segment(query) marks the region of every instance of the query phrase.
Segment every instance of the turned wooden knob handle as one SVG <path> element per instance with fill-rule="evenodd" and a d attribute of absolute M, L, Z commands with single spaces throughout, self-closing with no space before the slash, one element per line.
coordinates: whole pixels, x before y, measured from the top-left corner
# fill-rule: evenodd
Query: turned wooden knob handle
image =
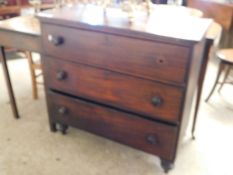
<path fill-rule="evenodd" d="M 154 96 L 153 98 L 152 96 L 151 103 L 155 106 L 160 106 L 162 103 L 162 98 L 158 96 Z"/>
<path fill-rule="evenodd" d="M 58 46 L 63 44 L 64 42 L 64 38 L 60 36 L 56 36 L 49 34 L 48 37 L 48 41 L 52 43 L 54 46 Z"/>
<path fill-rule="evenodd" d="M 64 71 L 58 71 L 57 74 L 57 78 L 58 80 L 62 80 L 66 79 L 67 75 L 68 74 Z"/>
<path fill-rule="evenodd" d="M 68 113 L 68 109 L 65 107 L 61 107 L 58 109 L 58 113 L 62 115 L 67 114 Z"/>
<path fill-rule="evenodd" d="M 158 143 L 158 141 L 155 135 L 149 134 L 146 138 L 147 142 L 153 145 L 157 145 Z"/>

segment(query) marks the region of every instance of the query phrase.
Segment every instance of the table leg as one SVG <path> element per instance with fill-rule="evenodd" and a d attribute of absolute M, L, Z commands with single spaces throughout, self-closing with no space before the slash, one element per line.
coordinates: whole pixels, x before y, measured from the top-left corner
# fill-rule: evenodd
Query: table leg
<path fill-rule="evenodd" d="M 213 44 L 213 40 L 209 40 L 207 39 L 204 50 L 202 61 L 200 72 L 199 79 L 198 78 L 197 97 L 195 106 L 194 117 L 192 128 L 192 139 L 196 139 L 195 138 L 194 134 L 196 125 L 198 111 L 199 109 L 200 99 L 202 94 L 203 84 L 206 72 L 207 66 L 209 59 L 209 54 L 211 47 Z"/>
<path fill-rule="evenodd" d="M 4 73 L 7 86 L 8 92 L 10 98 L 10 102 L 14 117 L 17 119 L 19 118 L 19 115 L 15 99 L 13 90 L 10 78 L 8 69 L 7 65 L 6 58 L 4 50 L 4 47 L 0 46 L 1 47 L 0 56 L 0 61 L 2 61 L 2 64 Z"/>

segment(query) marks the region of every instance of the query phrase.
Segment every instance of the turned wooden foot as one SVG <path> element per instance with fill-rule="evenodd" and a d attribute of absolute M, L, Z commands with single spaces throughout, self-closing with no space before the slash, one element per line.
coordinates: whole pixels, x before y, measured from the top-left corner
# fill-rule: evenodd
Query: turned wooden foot
<path fill-rule="evenodd" d="M 165 173 L 168 173 L 170 169 L 171 170 L 174 166 L 173 163 L 170 161 L 166 161 L 168 160 L 161 159 L 161 165 L 164 170 Z"/>
<path fill-rule="evenodd" d="M 57 131 L 56 124 L 57 123 L 50 123 L 50 131 L 52 132 L 56 132 Z"/>
<path fill-rule="evenodd" d="M 62 134 L 66 134 L 67 132 L 68 126 L 64 124 L 60 124 L 60 123 L 56 125 L 56 129 L 62 133 Z"/>
<path fill-rule="evenodd" d="M 196 138 L 193 132 L 192 134 L 192 140 L 195 140 Z"/>

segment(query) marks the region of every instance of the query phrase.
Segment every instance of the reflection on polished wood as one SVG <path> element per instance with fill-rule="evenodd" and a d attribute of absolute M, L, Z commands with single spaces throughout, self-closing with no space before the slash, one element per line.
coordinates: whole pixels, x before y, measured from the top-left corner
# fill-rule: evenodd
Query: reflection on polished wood
<path fill-rule="evenodd" d="M 69 20 L 71 24 L 75 27 L 83 27 L 91 29 L 94 28 L 105 32 L 107 27 L 110 30 L 119 34 L 125 32 L 125 30 L 130 30 L 133 35 L 140 36 L 144 36 L 146 35 L 150 38 L 155 36 L 155 34 L 157 39 L 160 36 L 170 37 L 170 40 L 177 38 L 185 40 L 199 41 L 206 34 L 200 29 L 207 27 L 211 23 L 211 19 L 206 19 L 200 20 L 192 15 L 190 8 L 172 6 L 168 7 L 163 5 L 154 5 L 155 10 L 151 14 L 149 17 L 145 12 L 139 12 L 134 19 L 133 23 L 130 23 L 127 15 L 119 9 L 108 8 L 105 16 L 102 8 L 91 5 L 87 5 L 85 6 L 81 6 L 65 7 L 61 9 L 55 9 L 44 12 L 38 14 L 39 17 L 46 17 L 48 21 L 52 20 L 55 22 L 59 20 L 65 25 L 67 24 L 65 20 Z M 92 16 L 89 15 L 92 13 Z M 115 30 L 120 29 L 122 30 Z"/>

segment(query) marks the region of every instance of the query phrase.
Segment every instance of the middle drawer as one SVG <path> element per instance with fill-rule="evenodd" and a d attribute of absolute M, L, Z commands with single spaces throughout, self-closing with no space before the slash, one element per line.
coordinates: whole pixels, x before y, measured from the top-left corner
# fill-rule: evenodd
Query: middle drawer
<path fill-rule="evenodd" d="M 111 71 L 65 61 L 63 61 L 49 57 L 45 57 L 44 62 L 45 80 L 48 87 L 52 89 L 60 91 L 80 97 L 98 102 L 107 105 L 153 118 L 178 123 L 183 96 L 183 92 L 182 88 L 170 86 L 122 74 Z"/>

